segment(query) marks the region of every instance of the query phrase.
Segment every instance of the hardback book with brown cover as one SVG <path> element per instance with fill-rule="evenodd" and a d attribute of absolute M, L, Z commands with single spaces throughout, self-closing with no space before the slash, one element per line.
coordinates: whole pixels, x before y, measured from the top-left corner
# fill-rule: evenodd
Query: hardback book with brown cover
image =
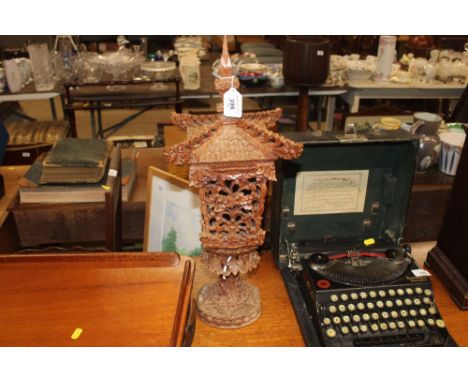
<path fill-rule="evenodd" d="M 45 155 L 41 155 L 34 163 L 22 178 L 18 182 L 19 189 L 20 203 L 46 203 L 50 204 L 67 203 L 85 203 L 104 202 L 105 198 L 105 186 L 107 182 L 107 173 L 100 181 L 95 183 L 57 184 L 40 184 L 40 180 L 44 169 L 43 163 Z M 136 161 L 134 157 L 128 157 L 122 158 L 122 201 L 128 201 L 134 184 L 136 179 Z"/>
<path fill-rule="evenodd" d="M 112 143 L 104 140 L 94 139 L 66 138 L 59 141 L 52 147 L 43 163 L 43 171 L 40 180 L 40 184 L 53 183 L 95 183 L 101 181 L 104 175 L 107 163 L 112 147 Z"/>

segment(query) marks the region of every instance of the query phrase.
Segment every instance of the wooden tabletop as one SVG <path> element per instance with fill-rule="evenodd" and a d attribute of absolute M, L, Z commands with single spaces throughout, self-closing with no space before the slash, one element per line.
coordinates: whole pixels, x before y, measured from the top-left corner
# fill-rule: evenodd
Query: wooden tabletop
<path fill-rule="evenodd" d="M 272 253 L 266 252 L 262 254 L 260 263 L 257 269 L 246 276 L 242 276 L 245 280 L 259 287 L 262 307 L 262 314 L 258 320 L 249 326 L 238 329 L 219 329 L 211 327 L 203 322 L 197 317 L 194 340 L 192 346 L 304 346 L 304 343 L 296 317 L 288 296 L 280 273 L 274 263 Z M 197 269 L 195 277 L 193 298 L 196 298 L 199 288 L 207 283 L 212 283 L 216 281 L 216 277 L 205 270 L 201 264 L 197 264 Z"/>
<path fill-rule="evenodd" d="M 79 253 L 75 254 L 0 255 L 0 324 L 2 328 L 0 335 L 0 346 L 182 346 L 187 320 L 194 270 L 192 260 L 179 258 L 175 253 L 160 254 L 146 253 Z"/>

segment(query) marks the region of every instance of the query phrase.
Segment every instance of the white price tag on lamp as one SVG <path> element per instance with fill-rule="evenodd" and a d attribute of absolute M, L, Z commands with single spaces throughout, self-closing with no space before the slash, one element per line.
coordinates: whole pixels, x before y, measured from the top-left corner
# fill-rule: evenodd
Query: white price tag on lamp
<path fill-rule="evenodd" d="M 224 116 L 229 117 L 238 118 L 242 118 L 242 95 L 232 86 L 228 91 L 224 93 L 224 97 L 223 101 L 224 105 Z"/>

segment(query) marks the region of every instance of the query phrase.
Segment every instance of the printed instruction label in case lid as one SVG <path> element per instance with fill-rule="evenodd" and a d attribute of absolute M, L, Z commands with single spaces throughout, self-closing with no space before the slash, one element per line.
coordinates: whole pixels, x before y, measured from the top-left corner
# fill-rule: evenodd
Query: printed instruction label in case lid
<path fill-rule="evenodd" d="M 224 116 L 229 117 L 238 118 L 242 117 L 242 96 L 235 88 L 231 87 L 228 91 L 224 93 Z"/>

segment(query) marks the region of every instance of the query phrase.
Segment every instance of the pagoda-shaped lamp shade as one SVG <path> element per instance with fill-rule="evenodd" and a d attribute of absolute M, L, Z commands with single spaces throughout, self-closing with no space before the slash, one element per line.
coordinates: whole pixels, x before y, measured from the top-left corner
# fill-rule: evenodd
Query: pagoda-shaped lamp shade
<path fill-rule="evenodd" d="M 257 288 L 241 279 L 239 275 L 256 268 L 260 260 L 257 249 L 264 241 L 265 233 L 261 226 L 268 181 L 276 180 L 274 161 L 279 158 L 294 159 L 302 153 L 302 146 L 270 131 L 281 114 L 281 109 L 270 111 L 244 114 L 242 118 L 226 118 L 222 114 L 203 115 L 173 114 L 173 123 L 185 129 L 192 128 L 195 132 L 182 143 L 165 149 L 166 158 L 171 162 L 180 165 L 189 163 L 189 182 L 198 189 L 201 202 L 202 230 L 200 237 L 203 249 L 202 260 L 208 269 L 220 276 L 215 284 L 209 284 L 202 287 L 197 298 L 198 314 L 203 321 L 213 326 L 225 328 L 238 328 L 254 322 L 261 314 L 260 294 Z M 220 72 L 220 77 L 215 80 L 215 85 L 221 95 L 232 86 L 237 87 L 238 83 L 233 77 L 226 45 L 224 46 Z"/>

